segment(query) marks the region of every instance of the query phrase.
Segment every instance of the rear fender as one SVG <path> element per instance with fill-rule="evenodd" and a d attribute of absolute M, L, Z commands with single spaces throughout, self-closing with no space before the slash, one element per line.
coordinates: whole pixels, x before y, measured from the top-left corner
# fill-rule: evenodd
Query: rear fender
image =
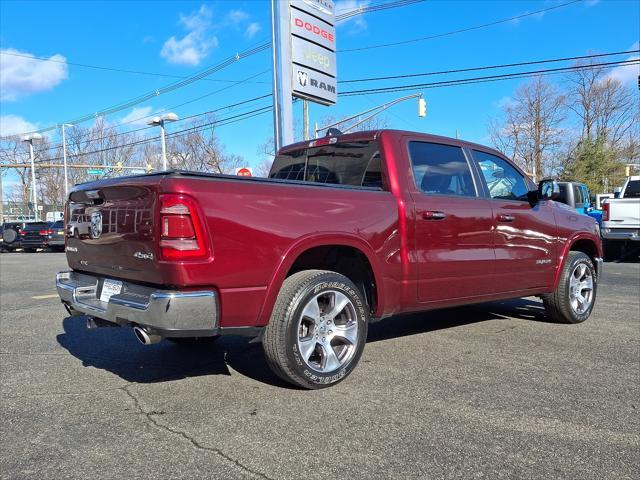
<path fill-rule="evenodd" d="M 369 245 L 358 236 L 341 233 L 325 233 L 321 235 L 313 234 L 300 238 L 282 255 L 281 260 L 270 280 L 264 302 L 257 322 L 257 326 L 263 326 L 268 324 L 278 294 L 287 275 L 297 258 L 306 251 L 312 248 L 330 245 L 351 247 L 357 249 L 365 255 L 371 266 L 376 284 L 377 304 L 375 316 L 379 316 L 384 310 L 384 292 L 382 286 L 382 272 L 377 257 Z"/>

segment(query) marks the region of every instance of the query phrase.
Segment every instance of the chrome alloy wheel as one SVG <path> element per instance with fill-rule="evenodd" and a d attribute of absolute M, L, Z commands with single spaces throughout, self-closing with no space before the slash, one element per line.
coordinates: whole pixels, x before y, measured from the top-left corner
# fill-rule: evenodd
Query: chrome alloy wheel
<path fill-rule="evenodd" d="M 351 359 L 356 349 L 359 333 L 358 322 L 354 305 L 346 295 L 336 290 L 329 290 L 321 293 L 312 298 L 306 305 L 303 310 L 298 323 L 298 331 L 297 346 L 302 358 L 309 368 L 322 373 L 330 373 L 337 370 Z"/>
<path fill-rule="evenodd" d="M 569 293 L 571 306 L 575 313 L 581 315 L 588 311 L 591 306 L 593 299 L 593 286 L 594 288 L 592 272 L 585 263 L 579 263 L 575 268 L 570 276 Z"/>

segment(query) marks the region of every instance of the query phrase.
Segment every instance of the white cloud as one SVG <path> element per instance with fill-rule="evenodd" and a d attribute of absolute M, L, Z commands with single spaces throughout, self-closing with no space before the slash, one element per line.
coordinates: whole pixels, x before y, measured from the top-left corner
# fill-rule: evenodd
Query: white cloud
<path fill-rule="evenodd" d="M 352 12 L 357 10 L 366 8 L 371 3 L 370 0 L 337 0 L 334 5 L 336 16 L 349 12 Z M 348 33 L 352 35 L 365 31 L 368 27 L 368 24 L 362 15 L 355 15 L 342 21 L 338 25 L 339 28 L 350 27 Z"/>
<path fill-rule="evenodd" d="M 212 24 L 212 12 L 203 4 L 199 10 L 188 15 L 180 14 L 180 18 L 178 23 L 186 29 L 188 33 L 180 39 L 173 36 L 166 40 L 160 52 L 161 56 L 166 59 L 169 63 L 196 66 L 208 55 L 212 48 L 217 47 L 218 42 L 217 38 L 209 33 L 210 28 Z"/>
<path fill-rule="evenodd" d="M 640 65 L 636 64 L 624 65 L 613 68 L 609 73 L 607 77 L 619 80 L 623 84 L 632 83 L 636 83 L 639 75 L 640 75 Z M 640 43 L 636 42 L 627 50 L 638 50 Z M 636 60 L 640 58 L 639 54 L 635 54 L 625 59 L 628 60 Z"/>
<path fill-rule="evenodd" d="M 244 34 L 245 38 L 250 39 L 254 37 L 261 29 L 261 25 L 257 22 L 253 22 L 248 25 L 246 29 Z"/>
<path fill-rule="evenodd" d="M 34 131 L 38 129 L 37 125 L 28 121 L 21 117 L 13 114 L 0 115 L 0 136 L 2 137 L 22 134 Z"/>
<path fill-rule="evenodd" d="M 227 15 L 227 19 L 229 23 L 236 24 L 241 23 L 249 18 L 249 14 L 241 10 L 231 10 Z"/>
<path fill-rule="evenodd" d="M 49 61 L 35 59 L 33 54 L 12 49 L 2 49 L 0 53 L 0 101 L 14 101 L 21 97 L 27 96 L 38 92 L 50 90 L 68 77 L 68 67 L 64 56 L 57 54 L 49 57 Z"/>
<path fill-rule="evenodd" d="M 153 114 L 154 110 L 152 106 L 147 106 L 143 107 L 135 107 L 125 116 L 120 119 L 118 123 L 121 124 L 126 124 L 136 126 L 142 126 L 146 125 L 149 120 L 148 116 L 149 117 Z"/>

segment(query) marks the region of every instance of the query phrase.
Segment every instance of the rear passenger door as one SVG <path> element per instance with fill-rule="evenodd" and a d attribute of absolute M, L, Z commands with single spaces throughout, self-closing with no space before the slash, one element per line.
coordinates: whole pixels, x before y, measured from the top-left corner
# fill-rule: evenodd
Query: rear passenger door
<path fill-rule="evenodd" d="M 420 141 L 408 141 L 408 150 L 415 184 L 411 185 L 414 202 L 415 234 L 415 261 L 418 265 L 418 299 L 420 303 L 443 302 L 447 300 L 481 296 L 492 293 L 493 287 L 491 279 L 495 260 L 492 242 L 492 213 L 490 202 L 481 196 L 473 178 L 471 166 L 462 148 L 458 146 Z"/>
<path fill-rule="evenodd" d="M 535 185 L 507 160 L 487 152 L 473 150 L 472 154 L 479 171 L 485 193 L 490 199 L 493 216 L 493 239 L 496 257 L 495 266 L 495 287 L 498 292 L 518 291 L 551 285 L 555 269 L 556 224 L 552 206 L 546 201 L 541 201 L 532 206 L 528 201 L 527 193 Z"/>

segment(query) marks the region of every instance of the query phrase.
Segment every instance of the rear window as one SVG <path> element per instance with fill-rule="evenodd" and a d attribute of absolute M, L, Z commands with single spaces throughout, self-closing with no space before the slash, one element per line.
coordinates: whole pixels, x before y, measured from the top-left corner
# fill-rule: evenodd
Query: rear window
<path fill-rule="evenodd" d="M 50 225 L 50 228 L 63 228 L 64 224 L 64 222 L 62 221 L 56 221 Z"/>
<path fill-rule="evenodd" d="M 640 198 L 640 180 L 633 180 L 628 182 L 627 186 L 624 193 L 624 198 Z"/>
<path fill-rule="evenodd" d="M 384 184 L 379 149 L 377 141 L 363 141 L 359 142 L 339 143 L 298 150 L 284 154 L 278 155 L 274 161 L 269 177 L 277 179 L 304 181 L 318 183 L 379 188 L 383 190 Z"/>
<path fill-rule="evenodd" d="M 30 223 L 25 226 L 24 230 L 38 230 L 48 228 L 48 223 L 44 222 L 32 222 L 34 223 Z"/>

